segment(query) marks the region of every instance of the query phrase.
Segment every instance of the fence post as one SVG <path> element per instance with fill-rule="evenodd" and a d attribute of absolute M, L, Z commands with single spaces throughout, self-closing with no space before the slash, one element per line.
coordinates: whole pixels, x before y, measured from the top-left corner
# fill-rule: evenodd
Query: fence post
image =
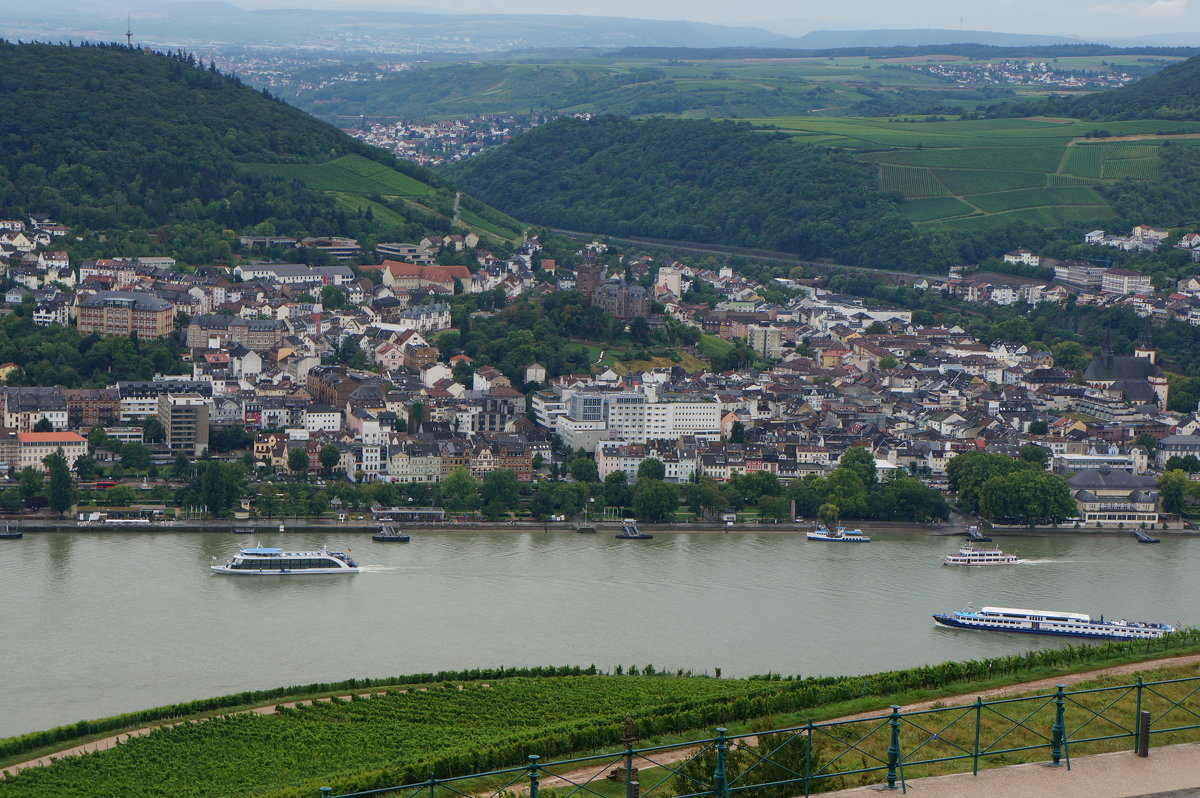
<path fill-rule="evenodd" d="M 892 713 L 889 720 L 890 730 L 890 740 L 887 750 L 887 789 L 892 790 L 896 789 L 897 772 L 900 756 L 900 728 L 899 705 L 891 705 Z"/>
<path fill-rule="evenodd" d="M 726 728 L 718 726 L 716 741 L 717 761 L 713 777 L 713 798 L 728 798 L 728 784 L 726 768 L 726 764 L 728 747 L 725 736 Z"/>
<path fill-rule="evenodd" d="M 805 755 L 804 794 L 805 798 L 809 798 L 810 794 L 811 762 L 812 764 L 812 742 L 813 724 L 810 718 L 807 724 L 806 744 Z"/>
<path fill-rule="evenodd" d="M 1052 767 L 1060 766 L 1062 757 L 1065 732 L 1064 711 L 1064 686 L 1060 684 L 1057 688 L 1055 699 L 1055 718 L 1051 730 L 1051 749 Z"/>
<path fill-rule="evenodd" d="M 529 794 L 528 798 L 538 798 L 539 788 L 539 780 L 538 765 L 539 755 L 529 755 L 528 758 L 529 763 L 528 767 L 529 771 Z"/>
<path fill-rule="evenodd" d="M 435 798 L 436 789 L 437 781 L 435 777 L 435 774 L 431 772 L 430 778 L 428 782 L 429 787 L 428 798 Z"/>
<path fill-rule="evenodd" d="M 626 798 L 638 798 L 637 792 L 634 790 L 633 767 L 634 755 L 632 742 L 627 740 L 624 754 L 625 762 L 625 770 Z"/>
<path fill-rule="evenodd" d="M 975 736 L 973 754 L 973 775 L 978 775 L 978 765 L 980 753 L 981 721 L 981 715 L 983 707 L 983 702 L 982 697 L 977 697 L 975 708 Z"/>
<path fill-rule="evenodd" d="M 1135 684 L 1136 690 L 1136 703 L 1134 723 L 1136 730 L 1134 736 L 1134 750 L 1140 752 L 1138 735 L 1140 731 L 1139 723 L 1142 716 L 1142 707 L 1143 691 L 1144 685 L 1143 678 L 1140 674 L 1136 680 Z"/>
<path fill-rule="evenodd" d="M 1138 719 L 1137 734 L 1138 741 L 1137 756 L 1144 758 L 1149 756 L 1149 750 L 1151 719 L 1151 713 L 1148 711 L 1141 711 Z"/>
<path fill-rule="evenodd" d="M 319 791 L 321 795 L 321 798 L 329 798 L 332 792 L 332 787 L 327 786 L 319 787 Z"/>

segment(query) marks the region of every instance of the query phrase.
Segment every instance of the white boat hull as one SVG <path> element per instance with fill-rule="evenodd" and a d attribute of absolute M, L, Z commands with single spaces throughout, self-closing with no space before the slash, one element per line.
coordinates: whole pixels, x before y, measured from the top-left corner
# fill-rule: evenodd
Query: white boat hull
<path fill-rule="evenodd" d="M 242 575 L 274 575 L 327 574 L 356 573 L 361 570 L 357 567 L 333 568 L 310 568 L 293 570 L 289 569 L 262 570 L 256 569 L 233 569 L 224 564 L 210 567 L 215 573 Z"/>

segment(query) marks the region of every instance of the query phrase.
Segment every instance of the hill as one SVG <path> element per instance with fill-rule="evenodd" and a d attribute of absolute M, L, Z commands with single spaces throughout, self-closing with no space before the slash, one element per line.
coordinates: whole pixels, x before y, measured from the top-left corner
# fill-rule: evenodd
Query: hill
<path fill-rule="evenodd" d="M 1077 44 L 1084 43 L 1080 38 L 1073 36 L 1022 34 L 986 31 L 940 29 L 870 29 L 866 30 L 818 30 L 788 41 L 787 46 L 810 49 L 944 45 L 961 43 L 1011 47 L 1042 45 Z"/>
<path fill-rule="evenodd" d="M 1096 120 L 1163 119 L 1176 120 L 1200 120 L 1200 56 L 1195 56 L 1185 61 L 1177 63 L 1127 86 L 1081 97 L 1069 98 L 1051 98 L 1044 107 L 1045 112 Z"/>
<path fill-rule="evenodd" d="M 351 138 L 339 130 L 180 53 L 166 55 L 118 46 L 16 45 L 0 42 L 0 103 L 9 110 L 0 131 L 0 207 L 7 216 L 41 211 L 77 228 L 104 230 L 163 227 L 189 259 L 220 259 L 220 245 L 195 248 L 195 236 L 265 226 L 282 235 L 328 234 L 419 233 L 431 229 L 449 229 L 454 192 L 431 174 Z M 373 175 L 373 182 L 359 186 L 322 184 L 322 164 L 347 158 Z M 288 174 L 245 165 L 271 164 Z"/>

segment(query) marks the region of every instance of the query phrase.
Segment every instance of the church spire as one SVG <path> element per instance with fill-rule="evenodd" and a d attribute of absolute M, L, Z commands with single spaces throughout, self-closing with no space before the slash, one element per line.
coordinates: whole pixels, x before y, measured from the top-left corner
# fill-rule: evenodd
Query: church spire
<path fill-rule="evenodd" d="M 1135 349 L 1135 356 L 1147 359 L 1152 363 L 1156 363 L 1156 351 L 1153 345 L 1151 333 L 1151 322 L 1150 318 L 1146 318 L 1142 335 Z"/>
<path fill-rule="evenodd" d="M 1141 342 L 1141 348 L 1148 350 L 1153 349 L 1151 330 L 1151 321 L 1149 317 L 1145 319 Z"/>
<path fill-rule="evenodd" d="M 1111 328 L 1106 328 L 1105 336 L 1102 349 L 1102 354 L 1106 357 L 1112 357 L 1113 351 L 1111 333 Z"/>

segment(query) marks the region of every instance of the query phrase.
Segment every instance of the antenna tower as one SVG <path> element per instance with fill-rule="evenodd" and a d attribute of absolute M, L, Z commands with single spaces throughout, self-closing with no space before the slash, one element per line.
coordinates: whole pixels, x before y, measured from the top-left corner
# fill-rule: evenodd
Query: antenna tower
<path fill-rule="evenodd" d="M 127 29 L 125 33 L 125 36 L 127 40 L 127 46 L 131 48 L 132 47 L 131 38 L 132 40 L 131 23 L 131 19 L 130 15 L 127 15 Z"/>

